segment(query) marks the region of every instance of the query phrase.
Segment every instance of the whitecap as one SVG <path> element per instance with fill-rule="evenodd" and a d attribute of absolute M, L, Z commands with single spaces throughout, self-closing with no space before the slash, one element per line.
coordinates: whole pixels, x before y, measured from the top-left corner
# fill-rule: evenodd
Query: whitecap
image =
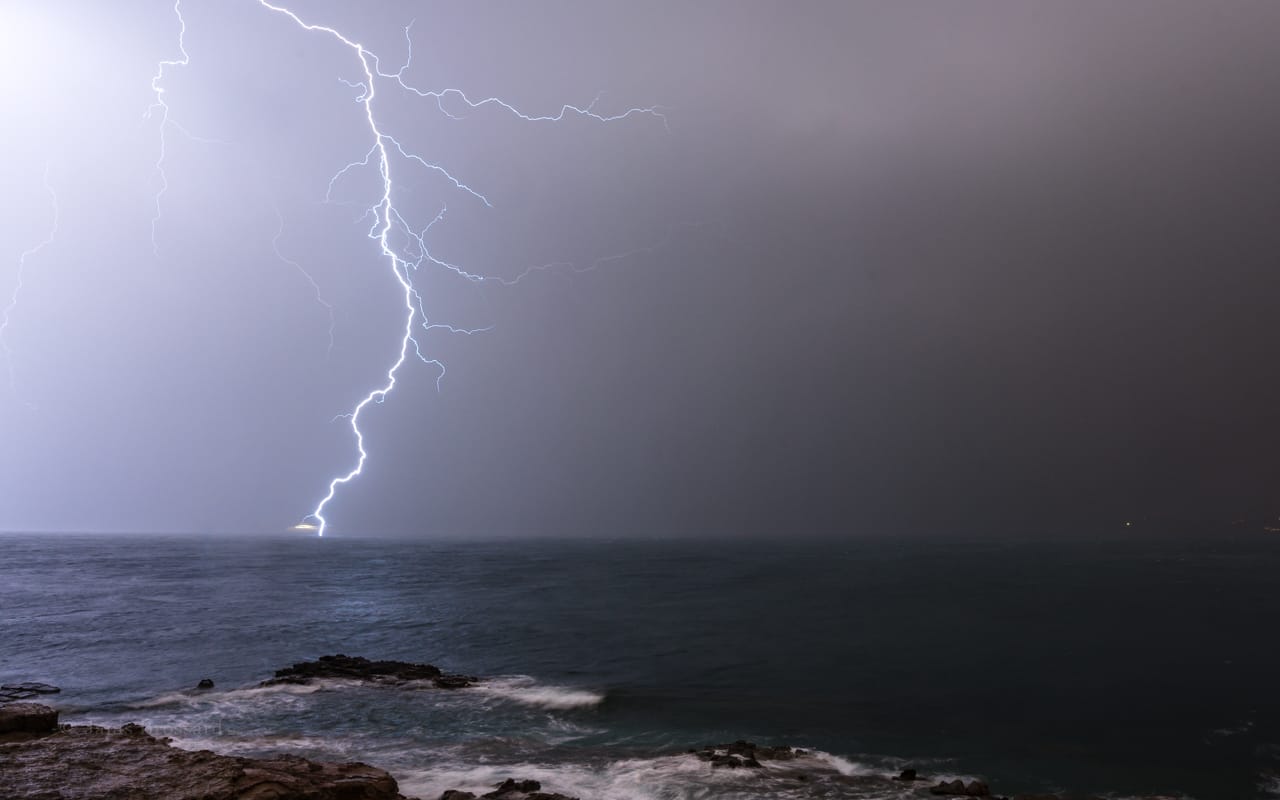
<path fill-rule="evenodd" d="M 523 704 L 555 710 L 565 710 L 598 706 L 605 698 L 604 694 L 579 688 L 566 687 L 539 683 L 532 677 L 519 675 L 487 679 L 466 690 Z"/>
<path fill-rule="evenodd" d="M 814 750 L 809 752 L 809 756 L 844 776 L 869 776 L 884 775 L 883 770 L 875 768 L 863 763 L 855 762 L 843 757 L 826 752 Z"/>

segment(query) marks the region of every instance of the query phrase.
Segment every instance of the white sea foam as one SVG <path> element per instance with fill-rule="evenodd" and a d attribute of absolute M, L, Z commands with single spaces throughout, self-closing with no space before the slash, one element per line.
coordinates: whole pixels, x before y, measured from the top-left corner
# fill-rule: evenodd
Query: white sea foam
<path fill-rule="evenodd" d="M 915 787 L 890 781 L 882 772 L 828 753 L 813 752 L 811 756 L 784 762 L 768 762 L 760 769 L 719 769 L 690 755 L 618 760 L 597 764 L 565 764 L 525 763 L 503 764 L 445 763 L 431 768 L 394 770 L 402 791 L 409 795 L 431 797 L 455 788 L 482 794 L 506 778 L 538 780 L 546 791 L 605 800 L 701 800 L 712 797 L 724 800 L 752 800 L 764 796 L 775 798 L 844 798 L 870 800 L 896 800 L 915 796 Z"/>
<path fill-rule="evenodd" d="M 1254 726 L 1253 720 L 1244 720 L 1235 725 L 1221 728 L 1210 731 L 1209 738 L 1224 738 L 1248 733 Z"/>
<path fill-rule="evenodd" d="M 605 699 L 603 694 L 583 689 L 543 684 L 528 676 L 518 675 L 488 679 L 466 690 L 523 704 L 555 710 L 564 710 L 597 706 Z"/>
<path fill-rule="evenodd" d="M 855 762 L 840 756 L 820 751 L 811 751 L 810 757 L 826 765 L 843 776 L 865 776 L 884 775 L 884 771 L 862 763 Z"/>
<path fill-rule="evenodd" d="M 148 728 L 149 734 L 169 736 L 174 746 L 189 750 L 209 750 L 225 755 L 250 755 L 271 752 L 289 753 L 310 752 L 331 752 L 341 760 L 346 757 L 341 748 L 335 749 L 335 741 L 330 737 L 323 737 L 299 735 L 287 735 L 240 737 L 223 735 L 220 730 L 209 730 L 198 727 L 187 729 L 177 728 L 167 731 L 160 726 L 154 729 Z M 354 743 L 349 743 L 349 747 L 354 749 Z"/>
<path fill-rule="evenodd" d="M 1264 776 L 1259 786 L 1259 790 L 1264 796 L 1271 797 L 1280 797 L 1280 775 L 1272 775 L 1268 776 Z"/>
<path fill-rule="evenodd" d="M 848 800 L 906 800 L 917 787 L 888 780 L 891 766 L 875 758 L 850 757 L 812 750 L 805 756 L 785 761 L 764 760 L 762 768 L 720 769 L 689 754 L 607 760 L 607 752 L 594 749 L 581 760 L 563 761 L 563 753 L 547 761 L 514 741 L 491 751 L 479 741 L 418 748 L 409 739 L 387 738 L 386 732 L 336 736 L 290 731 L 271 732 L 270 715 L 310 707 L 320 699 L 311 696 L 329 689 L 352 689 L 350 681 L 318 681 L 308 685 L 291 684 L 198 692 L 168 692 L 133 705 L 145 718 L 137 719 L 156 734 L 171 737 L 176 746 L 242 756 L 291 751 L 322 760 L 362 760 L 391 771 L 407 796 L 438 797 L 448 788 L 484 793 L 507 778 L 539 780 L 545 791 L 610 800 L 750 800 L 764 796 L 785 800 L 825 798 Z M 605 694 L 581 688 L 541 683 L 529 676 L 516 675 L 490 678 L 464 691 L 435 693 L 438 702 L 457 703 L 475 713 L 493 713 L 492 703 L 513 703 L 545 711 L 545 721 L 530 744 L 550 747 L 597 733 L 589 724 L 596 717 L 567 715 L 559 712 L 597 707 Z"/>
<path fill-rule="evenodd" d="M 176 691 L 164 693 L 132 704 L 133 708 L 153 708 L 169 706 L 192 706 L 234 703 L 251 703 L 255 700 L 280 696 L 300 696 L 313 694 L 320 691 L 358 684 L 358 682 L 332 679 L 314 681 L 309 684 L 291 684 L 285 683 L 266 686 L 256 686 L 224 690 Z"/>

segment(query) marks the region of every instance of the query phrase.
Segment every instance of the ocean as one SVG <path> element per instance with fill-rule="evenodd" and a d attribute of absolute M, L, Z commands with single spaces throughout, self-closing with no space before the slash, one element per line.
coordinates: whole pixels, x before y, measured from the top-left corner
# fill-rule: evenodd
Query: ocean
<path fill-rule="evenodd" d="M 134 720 L 181 746 L 249 756 L 284 751 L 328 760 L 361 760 L 391 771 L 407 795 L 433 799 L 450 788 L 481 790 L 507 777 L 539 779 L 548 791 L 593 798 L 883 798 L 917 796 L 881 778 L 910 765 L 927 777 L 984 776 L 997 794 L 1062 790 L 1116 797 L 1156 794 L 1214 800 L 1280 796 L 1280 536 L 1232 530 L 1219 536 L 1064 540 L 870 537 L 841 540 L 644 540 L 433 542 L 330 537 L 0 535 L 0 682 L 43 681 L 63 687 L 51 700 L 66 722 L 117 726 Z M 418 661 L 487 678 L 479 687 L 457 691 L 360 686 L 331 681 L 314 686 L 255 687 L 280 667 L 329 653 Z M 760 771 L 715 769 L 683 753 L 689 748 L 740 739 L 809 748 L 810 781 Z M 213 692 L 191 691 L 206 676 L 217 683 Z"/>

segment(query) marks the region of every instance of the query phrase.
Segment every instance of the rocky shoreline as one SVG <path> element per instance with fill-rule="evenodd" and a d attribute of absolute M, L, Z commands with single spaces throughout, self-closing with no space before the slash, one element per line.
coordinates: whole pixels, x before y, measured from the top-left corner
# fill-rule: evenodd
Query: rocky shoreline
<path fill-rule="evenodd" d="M 335 763 L 316 761 L 285 754 L 260 759 L 221 755 L 208 750 L 190 751 L 172 746 L 169 739 L 152 736 L 141 725 L 129 724 L 117 729 L 59 724 L 58 712 L 48 705 L 24 701 L 0 704 L 0 799 L 27 798 L 34 800 L 349 800 L 414 800 L 401 794 L 396 780 L 386 771 L 360 762 Z M 464 690 L 482 681 L 474 676 L 448 674 L 433 665 L 398 661 L 377 661 L 339 654 L 290 665 L 259 685 L 309 684 L 319 680 L 335 679 L 389 686 Z M 690 749 L 674 756 L 697 759 L 713 770 L 757 771 L 801 783 L 811 780 L 815 764 L 809 751 L 784 745 L 771 746 L 739 741 Z M 994 795 L 983 780 L 928 779 L 908 767 L 895 776 L 883 775 L 886 789 L 919 797 L 943 796 L 1011 799 Z M 537 780 L 508 778 L 484 794 L 456 789 L 445 791 L 439 800 L 579 800 L 567 795 L 544 791 Z M 1010 800 L 1072 800 L 1066 796 L 1019 794 Z M 211 689 L 213 680 L 202 679 L 197 690 Z"/>
<path fill-rule="evenodd" d="M 129 724 L 117 729 L 83 726 L 59 726 L 55 710 L 31 702 L 0 707 L 0 797 L 34 800 L 162 800 L 410 800 L 399 793 L 396 780 L 386 771 L 358 762 L 337 764 L 313 761 L 289 755 L 258 759 L 220 755 L 207 750 L 189 751 L 171 746 L 167 740 L 149 735 L 142 726 Z"/>

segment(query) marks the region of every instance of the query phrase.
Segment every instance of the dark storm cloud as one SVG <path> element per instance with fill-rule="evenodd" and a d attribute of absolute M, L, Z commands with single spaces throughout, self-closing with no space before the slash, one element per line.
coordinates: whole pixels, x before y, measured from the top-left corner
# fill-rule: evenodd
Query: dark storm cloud
<path fill-rule="evenodd" d="M 859 532 L 1104 522 L 1145 515 L 1216 518 L 1274 506 L 1278 439 L 1275 310 L 1280 166 L 1277 162 L 1280 8 L 1258 3 L 925 3 L 387 4 L 361 16 L 345 3 L 297 4 L 306 16 L 342 26 L 397 65 L 413 18 L 415 81 L 507 97 L 540 113 L 604 93 L 602 111 L 659 103 L 669 107 L 670 133 L 643 117 L 616 124 L 527 125 L 487 110 L 457 121 L 380 86 L 394 133 L 495 199 L 490 211 L 424 173 L 409 173 L 400 200 L 423 225 L 447 202 L 450 214 L 432 233 L 437 254 L 483 272 L 513 275 L 529 265 L 662 246 L 582 275 L 547 273 L 510 288 L 431 281 L 428 312 L 463 326 L 497 326 L 479 337 L 425 337 L 450 370 L 438 395 L 429 368 L 410 367 L 397 394 L 366 416 L 370 465 L 330 506 L 338 530 L 453 535 Z M 65 206 L 62 238 L 35 267 L 10 331 L 17 384 L 34 408 L 4 396 L 3 527 L 278 530 L 296 521 L 354 456 L 346 429 L 329 421 L 376 381 L 396 347 L 397 289 L 354 220 L 377 187 L 372 173 L 340 182 L 334 205 L 318 205 L 331 173 L 369 148 L 348 81 L 359 75 L 348 53 L 251 3 L 185 3 L 191 63 L 165 81 L 176 119 L 214 144 L 172 136 L 159 260 L 148 242 L 157 130 L 141 120 L 156 59 L 173 57 L 174 22 L 167 4 L 53 4 L 22 12 L 36 42 L 64 31 L 60 55 L 27 51 L 32 76 L 6 129 L 8 215 L 2 230 L 7 264 L 44 231 L 40 170 L 47 157 Z M 300 276 L 271 255 L 275 205 L 287 221 L 279 245 L 313 274 L 337 312 L 336 347 L 326 355 L 327 317 Z"/>

